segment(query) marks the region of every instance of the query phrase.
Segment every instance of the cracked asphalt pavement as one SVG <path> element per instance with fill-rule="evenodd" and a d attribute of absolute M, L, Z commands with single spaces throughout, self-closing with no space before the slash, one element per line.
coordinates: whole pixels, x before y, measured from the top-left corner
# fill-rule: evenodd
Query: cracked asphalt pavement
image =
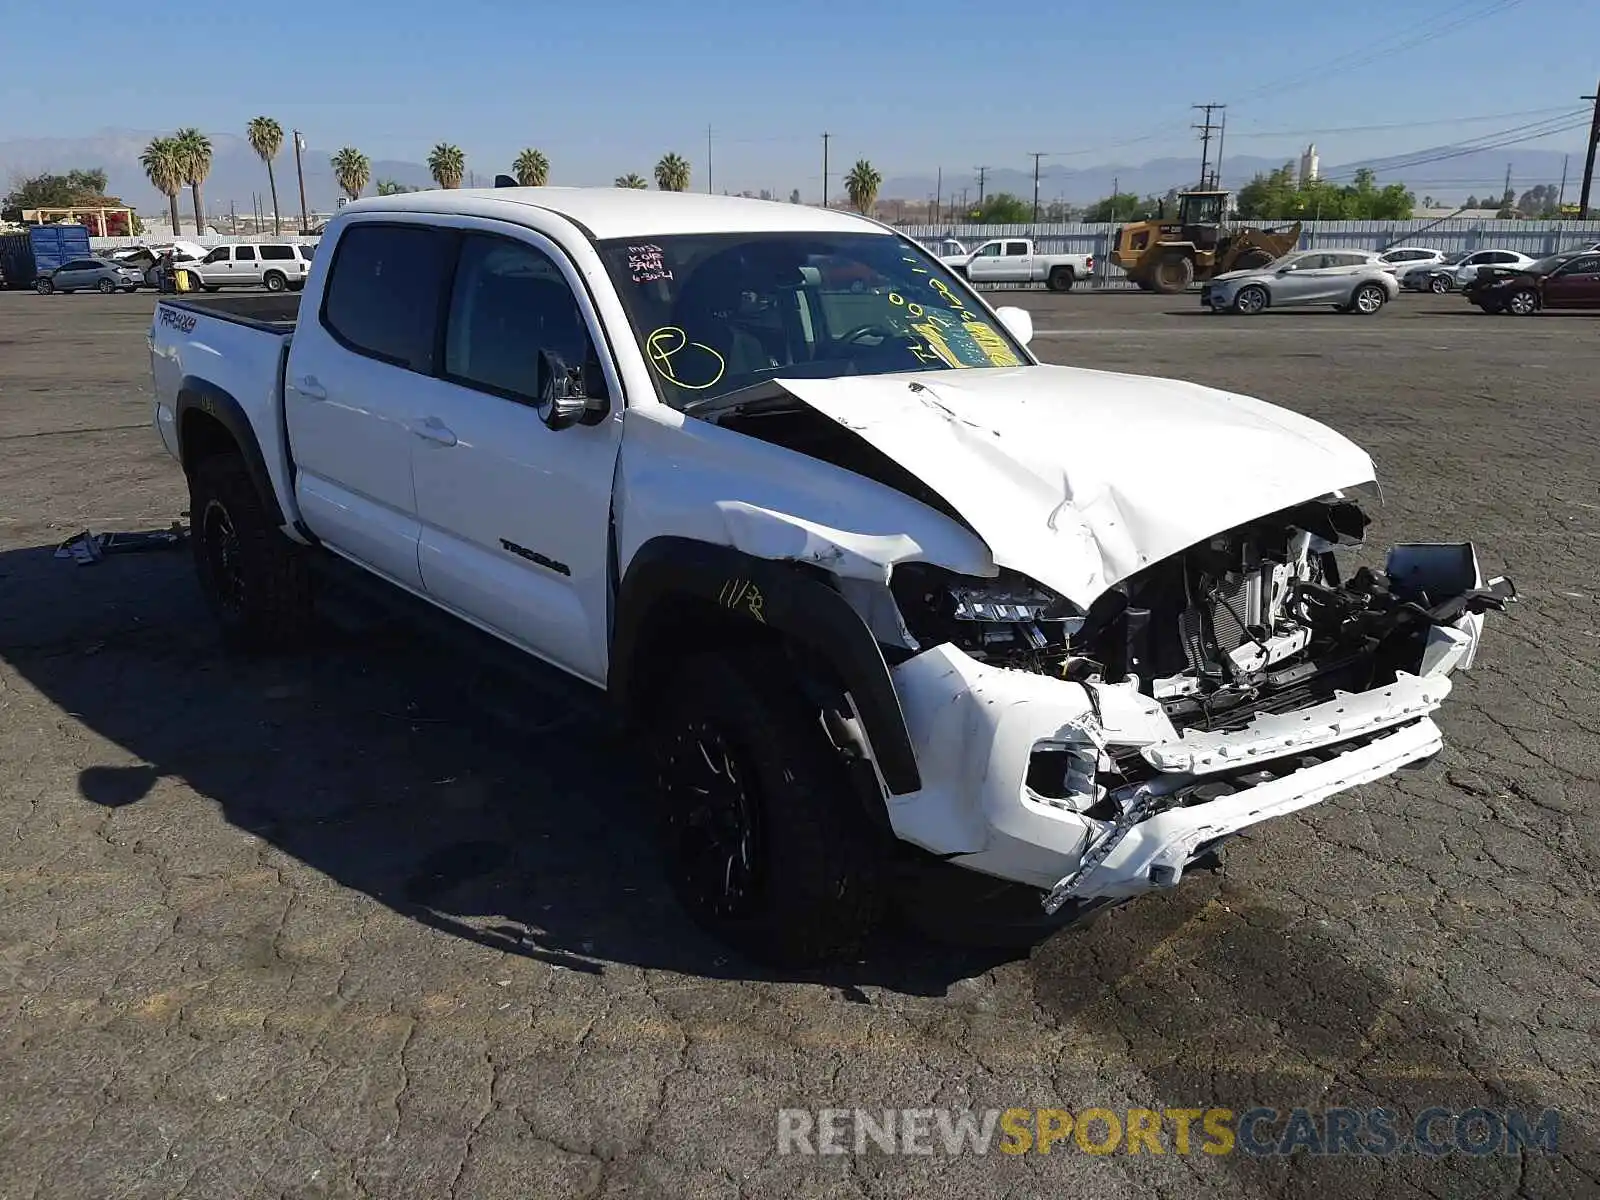
<path fill-rule="evenodd" d="M 0 1012 L 0 1198 L 284 1197 L 1231 1197 L 1600 1196 L 1600 918 L 1594 864 L 1600 852 L 1600 415 L 1600 322 L 1589 316 L 1483 317 L 1454 297 L 1405 297 L 1372 319 L 1293 310 L 1252 319 L 1203 317 L 1192 297 L 1025 294 L 1050 360 L 1182 377 L 1269 398 L 1331 423 L 1374 453 L 1385 488 L 1373 541 L 1476 539 L 1488 573 L 1510 573 L 1523 593 L 1441 713 L 1448 748 L 1427 770 L 1349 792 L 1231 843 L 1222 868 L 1017 954 L 975 953 L 891 935 L 860 964 L 808 975 L 773 975 L 729 958 L 678 915 L 652 862 L 643 801 L 611 733 L 563 702 L 460 669 L 447 656 L 380 626 L 330 635 L 315 654 L 245 662 L 221 654 L 181 552 L 124 556 L 84 569 L 51 556 L 76 531 L 163 528 L 185 508 L 183 481 L 150 429 L 145 339 L 153 297 L 0 295 Z M 1067 1142 L 1049 1154 L 780 1156 L 775 1118 L 780 1107 L 1328 1108 L 1560 1110 L 1557 1154 L 1255 1158 L 1248 1155 L 1086 1153 Z M 1251 462 L 1195 460 L 1191 488 Z"/>

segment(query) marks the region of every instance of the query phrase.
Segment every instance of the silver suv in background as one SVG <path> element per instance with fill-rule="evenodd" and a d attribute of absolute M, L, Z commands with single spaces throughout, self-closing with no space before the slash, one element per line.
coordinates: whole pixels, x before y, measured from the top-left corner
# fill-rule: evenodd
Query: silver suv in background
<path fill-rule="evenodd" d="M 197 277 L 201 288 L 209 292 L 232 286 L 265 286 L 269 291 L 299 290 L 304 286 L 315 246 L 287 243 L 236 243 L 216 247 L 197 262 L 183 265 L 182 269 Z"/>
<path fill-rule="evenodd" d="M 1399 294 L 1399 285 L 1377 254 L 1367 251 L 1345 250 L 1330 251 L 1310 250 L 1291 252 L 1260 268 L 1228 272 L 1207 282 L 1202 289 L 1201 304 L 1215 311 L 1254 315 L 1270 307 L 1329 304 L 1340 312 L 1375 313 Z"/>

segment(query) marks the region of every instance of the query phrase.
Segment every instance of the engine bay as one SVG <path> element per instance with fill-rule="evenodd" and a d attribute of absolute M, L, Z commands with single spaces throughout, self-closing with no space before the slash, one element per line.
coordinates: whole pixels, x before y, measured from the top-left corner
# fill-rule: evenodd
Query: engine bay
<path fill-rule="evenodd" d="M 1511 592 L 1503 581 L 1481 588 L 1472 555 L 1399 580 L 1365 566 L 1343 579 L 1337 551 L 1359 546 L 1370 520 L 1354 501 L 1338 495 L 1294 506 L 1215 536 L 1148 567 L 1102 594 L 1085 613 L 1014 572 L 992 580 L 966 580 L 922 564 L 902 564 L 890 584 L 908 631 L 922 646 L 948 642 L 981 662 L 1069 679 L 1138 680 L 1139 690 L 1159 701 L 1175 728 L 1225 729 L 1250 721 L 1257 713 L 1290 711 L 1331 697 L 1336 690 L 1361 691 L 1393 681 L 1397 671 L 1418 672 L 1430 630 L 1468 613 L 1503 607 Z"/>

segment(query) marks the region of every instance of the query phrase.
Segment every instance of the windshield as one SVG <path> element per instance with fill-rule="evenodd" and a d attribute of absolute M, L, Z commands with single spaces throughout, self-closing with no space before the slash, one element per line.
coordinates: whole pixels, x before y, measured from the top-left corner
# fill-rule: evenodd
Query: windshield
<path fill-rule="evenodd" d="M 924 251 L 886 233 L 780 233 L 688 235 L 603 241 L 599 246 L 664 403 L 679 409 L 782 376 L 825 378 L 913 371 L 1016 366 L 1029 362 L 1021 346 L 978 305 L 960 280 Z"/>

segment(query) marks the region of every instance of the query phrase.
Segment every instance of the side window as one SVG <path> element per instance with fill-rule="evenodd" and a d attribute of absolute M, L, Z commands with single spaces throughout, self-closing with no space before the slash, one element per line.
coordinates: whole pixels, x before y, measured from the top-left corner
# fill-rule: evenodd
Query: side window
<path fill-rule="evenodd" d="M 322 324 L 341 344 L 356 352 L 416 371 L 432 371 L 441 291 L 448 271 L 454 239 L 442 231 L 418 225 L 355 224 L 347 228 L 337 245 L 321 313 Z"/>
<path fill-rule="evenodd" d="M 1490 256 L 1490 262 L 1498 264 L 1513 264 L 1520 261 L 1520 256 L 1514 253 L 1501 251 L 1503 252 L 1496 252 Z"/>
<path fill-rule="evenodd" d="M 202 261 L 205 263 L 214 263 L 228 261 L 229 257 L 229 247 L 225 246 L 219 246 L 211 251 Z"/>
<path fill-rule="evenodd" d="M 985 244 L 976 252 L 976 256 L 983 257 L 988 257 L 999 256 L 1001 251 L 1001 243 L 997 242 L 991 242 Z"/>
<path fill-rule="evenodd" d="M 554 261 L 534 246 L 506 239 L 473 233 L 463 241 L 450 302 L 443 374 L 454 381 L 518 400 L 536 402 L 539 351 L 547 350 L 560 356 L 571 366 L 582 365 L 590 355 L 588 333 L 577 299 Z"/>
<path fill-rule="evenodd" d="M 65 263 L 58 269 L 63 270 L 84 270 L 96 268 L 99 265 L 91 261 L 81 260 L 73 260 Z"/>
<path fill-rule="evenodd" d="M 1028 247 L 1026 242 L 1007 242 L 1005 245 L 1005 256 L 1026 256 L 1028 253 Z"/>
<path fill-rule="evenodd" d="M 260 258 L 265 261 L 271 261 L 292 260 L 294 256 L 292 247 L 287 245 L 269 244 L 260 247 Z"/>
<path fill-rule="evenodd" d="M 256 261 L 256 252 L 254 247 L 248 246 L 237 246 L 235 250 L 236 261 Z"/>
<path fill-rule="evenodd" d="M 1300 272 L 1321 269 L 1329 265 L 1329 255 L 1323 254 L 1307 255 L 1296 262 L 1294 270 Z"/>
<path fill-rule="evenodd" d="M 1587 275 L 1600 273 L 1600 257 L 1583 257 L 1572 261 L 1566 264 L 1559 270 L 1558 275 Z"/>

